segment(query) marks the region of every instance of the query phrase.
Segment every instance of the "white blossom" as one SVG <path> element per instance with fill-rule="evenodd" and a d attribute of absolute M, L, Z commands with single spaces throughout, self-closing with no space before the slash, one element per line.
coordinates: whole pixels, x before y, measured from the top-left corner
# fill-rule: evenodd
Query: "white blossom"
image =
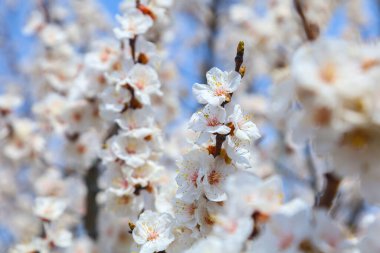
<path fill-rule="evenodd" d="M 123 160 L 128 165 L 135 168 L 144 164 L 146 159 L 150 156 L 150 149 L 146 140 L 131 136 L 127 134 L 121 134 L 116 137 L 111 144 L 111 148 L 117 157 Z"/>
<path fill-rule="evenodd" d="M 208 84 L 195 84 L 193 87 L 193 92 L 195 96 L 199 103 L 204 104 L 208 103 L 215 106 L 220 105 L 224 102 L 229 102 L 231 99 L 231 94 L 237 89 L 240 84 L 241 78 L 240 74 L 234 71 L 228 72 L 224 72 L 217 68 L 212 68 L 206 75 Z"/>
<path fill-rule="evenodd" d="M 227 199 L 227 196 L 224 189 L 224 184 L 226 183 L 227 177 L 234 173 L 237 170 L 231 165 L 226 163 L 223 158 L 217 158 L 214 162 L 209 165 L 207 169 L 203 174 L 205 175 L 202 182 L 203 184 L 205 194 L 208 199 L 214 201 L 223 201 Z"/>
<path fill-rule="evenodd" d="M 143 253 L 151 253 L 165 250 L 168 246 L 174 239 L 174 236 L 172 232 L 172 223 L 173 221 L 171 216 L 167 214 L 161 214 L 155 213 L 151 211 L 146 211 L 140 215 L 139 219 L 136 223 L 136 226 L 133 230 L 133 237 L 137 244 L 142 245 L 140 252 Z"/>
<path fill-rule="evenodd" d="M 177 183 L 179 187 L 177 193 L 177 197 L 185 201 L 192 201 L 198 198 L 202 192 L 202 187 L 201 180 L 208 168 L 208 167 L 213 161 L 212 157 L 206 154 L 201 150 L 193 150 L 184 156 L 182 161 L 178 161 L 178 166 L 180 170 L 176 178 Z"/>
<path fill-rule="evenodd" d="M 66 205 L 67 202 L 61 199 L 56 198 L 52 197 L 38 197 L 35 202 L 34 211 L 35 215 L 36 215 L 42 219 L 45 220 L 49 221 L 53 221 L 60 217 L 63 213 L 65 209 L 67 204 Z"/>
<path fill-rule="evenodd" d="M 225 125 L 226 118 L 226 114 L 225 109 L 219 106 L 206 105 L 200 112 L 194 113 L 190 120 L 189 128 L 195 131 L 204 132 L 213 134 L 217 133 L 222 134 L 226 134 L 230 132 L 230 128 Z"/>
<path fill-rule="evenodd" d="M 234 127 L 234 135 L 238 138 L 245 141 L 250 141 L 258 139 L 261 136 L 256 126 L 253 122 L 249 121 L 247 117 L 243 115 L 240 105 L 235 105 L 233 114 L 229 116 L 229 120 L 233 123 Z"/>
<path fill-rule="evenodd" d="M 122 28 L 115 28 L 114 30 L 115 36 L 119 39 L 132 39 L 134 36 L 142 34 L 146 32 L 153 24 L 152 18 L 147 15 L 145 15 L 139 10 L 134 8 L 130 8 L 125 12 L 123 16 L 116 15 L 116 20 L 120 23 L 121 27 Z"/>
<path fill-rule="evenodd" d="M 151 101 L 150 96 L 153 95 L 160 95 L 161 93 L 159 89 L 161 85 L 156 71 L 152 67 L 145 65 L 139 64 L 135 64 L 129 72 L 127 80 L 134 89 L 134 94 L 140 103 L 147 105 L 151 105 Z"/>

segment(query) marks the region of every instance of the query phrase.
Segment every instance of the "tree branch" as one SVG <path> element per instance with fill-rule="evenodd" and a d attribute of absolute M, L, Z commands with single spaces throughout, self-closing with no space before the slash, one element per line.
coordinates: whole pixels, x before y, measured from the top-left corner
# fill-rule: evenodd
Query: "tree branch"
<path fill-rule="evenodd" d="M 320 208 L 324 208 L 329 209 L 332 207 L 334 200 L 338 192 L 339 187 L 341 180 L 337 176 L 332 173 L 327 173 L 325 174 L 326 184 L 325 190 L 323 193 L 317 201 L 315 206 Z"/>
<path fill-rule="evenodd" d="M 306 36 L 309 41 L 313 41 L 317 39 L 319 35 L 319 27 L 315 24 L 310 23 L 305 14 L 301 3 L 300 0 L 294 0 L 294 4 L 297 12 L 301 19 L 302 23 Z"/>
<path fill-rule="evenodd" d="M 100 173 L 99 169 L 101 164 L 101 159 L 97 158 L 96 160 L 90 168 L 84 178 L 86 185 L 87 190 L 86 205 L 86 213 L 84 217 L 83 216 L 84 225 L 88 235 L 94 240 L 96 240 L 98 236 L 97 225 L 98 216 L 99 208 L 96 199 L 98 192 L 99 194 L 98 180 Z M 111 137 L 116 134 L 119 128 L 115 122 L 108 131 L 102 143 L 104 143 Z"/>

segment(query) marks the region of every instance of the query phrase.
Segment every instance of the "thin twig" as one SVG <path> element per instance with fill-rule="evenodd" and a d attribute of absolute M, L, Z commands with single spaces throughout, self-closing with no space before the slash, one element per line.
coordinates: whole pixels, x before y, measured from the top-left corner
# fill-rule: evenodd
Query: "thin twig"
<path fill-rule="evenodd" d="M 40 7 L 44 16 L 46 24 L 47 23 L 51 23 L 50 6 L 50 0 L 40 0 Z"/>
<path fill-rule="evenodd" d="M 99 209 L 96 199 L 97 195 L 99 192 L 98 180 L 100 173 L 99 168 L 101 164 L 101 159 L 97 158 L 96 160 L 90 168 L 84 178 L 86 185 L 87 190 L 86 205 L 86 213 L 84 217 L 83 216 L 84 223 L 87 233 L 92 239 L 96 240 L 98 236 L 97 226 L 97 222 Z M 108 131 L 102 143 L 106 143 L 107 140 L 118 132 L 119 127 L 115 122 Z"/>
<path fill-rule="evenodd" d="M 337 196 L 338 191 L 341 180 L 337 176 L 332 173 L 326 173 L 325 176 L 326 181 L 326 185 L 325 189 L 323 193 L 318 200 L 317 200 L 315 205 L 316 207 L 330 209 L 332 206 L 336 196 Z"/>
<path fill-rule="evenodd" d="M 297 12 L 301 19 L 302 23 L 306 36 L 309 41 L 313 41 L 316 40 L 319 35 L 319 28 L 317 25 L 310 23 L 305 14 L 301 3 L 300 0 L 294 0 L 294 4 Z"/>
<path fill-rule="evenodd" d="M 131 56 L 134 63 L 136 63 L 136 44 L 137 36 L 132 37 L 134 38 L 129 39 L 129 43 L 131 51 Z"/>
<path fill-rule="evenodd" d="M 359 197 L 360 198 L 356 199 L 352 210 L 350 214 L 349 218 L 347 222 L 347 226 L 353 231 L 354 231 L 358 228 L 357 227 L 358 220 L 365 206 L 365 203 L 363 199 Z"/>
<path fill-rule="evenodd" d="M 308 143 L 306 147 L 306 159 L 307 167 L 309 171 L 310 181 L 309 179 L 310 185 L 315 195 L 318 191 L 318 182 L 317 169 L 314 162 L 313 157 L 313 155 L 310 142 Z"/>

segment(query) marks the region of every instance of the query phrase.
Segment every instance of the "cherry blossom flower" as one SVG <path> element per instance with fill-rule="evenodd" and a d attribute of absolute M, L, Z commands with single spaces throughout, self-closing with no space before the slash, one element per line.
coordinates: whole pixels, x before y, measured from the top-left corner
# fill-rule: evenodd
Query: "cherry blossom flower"
<path fill-rule="evenodd" d="M 115 36 L 119 39 L 130 39 L 137 35 L 143 34 L 144 33 L 151 27 L 153 23 L 152 19 L 148 15 L 144 15 L 140 10 L 134 8 L 131 8 L 127 9 L 123 16 L 116 15 L 116 20 L 120 23 L 121 27 L 122 28 L 115 28 L 114 30 Z"/>
<path fill-rule="evenodd" d="M 86 66 L 90 66 L 89 67 L 99 71 L 109 71 L 119 58 L 119 53 L 120 55 L 118 44 L 116 40 L 100 40 L 94 42 L 92 46 L 94 49 L 85 55 L 85 60 Z"/>
<path fill-rule="evenodd" d="M 325 210 L 318 210 L 314 212 L 314 222 L 315 226 L 314 228 L 312 241 L 314 246 L 322 251 L 327 252 L 345 252 L 345 250 L 349 250 L 352 246 L 348 241 L 346 236 L 348 232 L 339 223 L 335 221 L 329 216 Z"/>
<path fill-rule="evenodd" d="M 214 234 L 217 235 L 223 242 L 225 252 L 232 252 L 241 251 L 245 241 L 247 240 L 251 233 L 254 221 L 251 217 L 247 216 L 236 217 L 232 217 L 224 215 L 218 215 L 217 221 L 214 227 Z"/>
<path fill-rule="evenodd" d="M 108 86 L 103 92 L 100 97 L 102 100 L 104 104 L 104 106 L 107 111 L 120 112 L 125 108 L 126 104 L 130 102 L 132 96 L 131 95 L 130 91 L 124 88 L 121 88 L 117 89 L 116 87 Z"/>
<path fill-rule="evenodd" d="M 54 247 L 56 247 L 65 248 L 70 246 L 72 242 L 72 234 L 70 231 L 63 229 L 58 228 L 55 226 L 49 226 L 46 224 L 44 224 L 46 235 L 46 239 L 50 245 L 54 245 Z"/>
<path fill-rule="evenodd" d="M 241 171 L 228 178 L 227 183 L 225 187 L 230 199 L 227 203 L 227 211 L 232 213 L 232 215 L 250 215 L 255 211 L 259 211 L 265 214 L 271 214 L 280 209 L 283 204 L 284 195 L 280 178 L 277 176 L 273 176 L 263 180 L 251 173 L 245 171 Z"/>
<path fill-rule="evenodd" d="M 151 211 L 146 211 L 140 215 L 139 219 L 136 223 L 136 226 L 133 230 L 133 237 L 136 242 L 140 245 L 142 245 L 140 252 L 143 253 L 151 253 L 165 250 L 168 246 L 174 239 L 174 236 L 172 232 L 172 226 L 173 220 L 171 216 L 165 213 L 161 214 L 156 213 Z"/>
<path fill-rule="evenodd" d="M 120 116 L 115 120 L 122 129 L 130 132 L 133 131 L 142 131 L 139 129 L 144 129 L 149 128 L 153 126 L 153 118 L 149 117 L 146 117 L 146 115 L 150 115 L 152 111 L 145 107 L 141 108 L 143 109 L 129 110 L 128 110 Z"/>
<path fill-rule="evenodd" d="M 93 107 L 93 105 L 87 101 L 83 99 L 79 100 L 72 101 L 65 106 L 62 111 L 59 117 L 60 122 L 64 125 L 66 130 L 70 133 L 80 133 L 86 131 L 88 131 L 91 127 L 95 127 L 97 124 L 98 115 L 97 114 L 97 109 Z"/>
<path fill-rule="evenodd" d="M 134 94 L 136 97 L 142 104 L 148 105 L 152 104 L 151 103 L 150 95 L 160 95 L 161 93 L 159 89 L 161 85 L 156 71 L 152 67 L 145 65 L 140 64 L 136 64 L 131 69 L 128 74 L 127 81 L 134 89 Z"/>
<path fill-rule="evenodd" d="M 111 144 L 111 148 L 117 157 L 125 161 L 126 164 L 134 168 L 135 168 L 144 164 L 146 159 L 150 156 L 150 150 L 147 142 L 143 139 L 131 136 L 127 134 L 123 134 L 116 137 Z"/>
<path fill-rule="evenodd" d="M 120 216 L 128 216 L 133 221 L 143 209 L 144 203 L 142 197 L 138 197 L 133 194 L 134 188 L 131 187 L 126 189 L 124 188 L 108 188 L 106 194 L 106 205 L 107 209 Z"/>
<path fill-rule="evenodd" d="M 214 227 L 218 221 L 218 218 L 222 210 L 222 205 L 217 202 L 209 201 L 204 197 L 202 197 L 198 199 L 198 207 L 196 210 L 195 215 L 197 222 L 199 225 L 199 230 L 201 235 L 204 236 L 210 234 L 211 231 L 213 231 Z"/>
<path fill-rule="evenodd" d="M 9 93 L 10 94 L 6 94 L 0 95 L 0 112 L 4 117 L 7 113 L 8 114 L 16 108 L 20 106 L 22 102 L 22 98 L 19 96 L 18 95 Z"/>
<path fill-rule="evenodd" d="M 229 120 L 233 123 L 234 127 L 234 135 L 238 138 L 245 141 L 253 141 L 257 139 L 261 136 L 256 126 L 253 122 L 249 121 L 247 117 L 243 115 L 240 105 L 235 105 L 233 114 L 229 116 Z"/>
<path fill-rule="evenodd" d="M 229 135 L 228 137 L 227 135 L 226 146 L 227 155 L 238 163 L 248 166 L 250 165 L 251 153 L 250 154 L 251 145 L 249 141 L 241 140 L 234 136 Z"/>
<path fill-rule="evenodd" d="M 63 213 L 67 205 L 67 202 L 61 199 L 56 198 L 52 197 L 38 197 L 35 202 L 34 211 L 35 214 L 42 219 L 48 221 L 53 221 L 60 217 Z"/>
<path fill-rule="evenodd" d="M 180 169 L 179 173 L 176 178 L 177 183 L 179 187 L 177 193 L 177 197 L 185 201 L 192 201 L 196 199 L 200 196 L 202 188 L 201 180 L 203 176 L 209 165 L 213 162 L 213 158 L 200 150 L 193 150 L 185 155 L 182 161 L 178 162 L 178 166 Z"/>
<path fill-rule="evenodd" d="M 26 253 L 35 252 L 46 253 L 50 252 L 49 248 L 47 244 L 43 239 L 40 238 L 36 238 L 31 241 L 31 242 L 17 245 L 10 250 L 10 253 Z"/>
<path fill-rule="evenodd" d="M 65 159 L 66 165 L 69 169 L 77 171 L 86 170 L 91 167 L 92 164 L 96 158 L 98 154 L 100 145 L 100 141 L 95 131 L 88 131 L 79 136 L 77 140 L 73 141 L 71 140 L 67 140 L 64 146 L 63 155 L 68 158 Z"/>
<path fill-rule="evenodd" d="M 296 252 L 303 240 L 309 238 L 311 230 L 310 227 L 310 211 L 308 206 L 303 202 L 297 199 L 285 205 L 268 221 L 267 228 L 260 236 L 257 240 L 253 242 L 252 249 L 256 249 L 260 252 L 271 252 L 275 253 L 280 252 Z"/>
<path fill-rule="evenodd" d="M 195 214 L 197 207 L 197 203 L 195 202 L 189 203 L 179 200 L 181 199 L 176 199 L 174 204 L 174 208 L 175 216 L 179 223 L 191 229 L 192 229 L 196 226 L 197 222 L 195 218 Z"/>
<path fill-rule="evenodd" d="M 219 106 L 206 105 L 200 112 L 194 113 L 190 120 L 189 128 L 195 131 L 210 133 L 212 134 L 217 133 L 222 134 L 226 134 L 230 132 L 230 128 L 225 125 L 226 115 L 225 109 Z"/>
<path fill-rule="evenodd" d="M 19 118 L 12 121 L 12 128 L 11 135 L 8 135 L 9 138 L 5 139 L 5 145 L 2 151 L 5 157 L 14 161 L 21 162 L 26 160 L 30 161 L 36 158 L 37 154 L 39 154 L 45 146 L 45 140 L 38 134 L 37 129 L 37 125 L 32 121 L 28 119 L 24 118 Z"/>
<path fill-rule="evenodd" d="M 207 72 L 207 85 L 203 84 L 195 84 L 193 87 L 193 92 L 197 99 L 199 103 L 204 104 L 208 103 L 215 106 L 220 105 L 224 102 L 229 102 L 231 99 L 231 94 L 237 89 L 240 84 L 241 77 L 238 73 L 234 71 L 228 72 L 223 72 L 217 68 L 213 68 Z"/>
<path fill-rule="evenodd" d="M 227 194 L 225 193 L 224 186 L 228 176 L 234 173 L 236 170 L 232 165 L 226 164 L 224 158 L 217 158 L 214 162 L 207 167 L 207 169 L 203 174 L 205 175 L 202 182 L 205 194 L 208 199 L 212 201 L 223 201 L 227 199 Z"/>

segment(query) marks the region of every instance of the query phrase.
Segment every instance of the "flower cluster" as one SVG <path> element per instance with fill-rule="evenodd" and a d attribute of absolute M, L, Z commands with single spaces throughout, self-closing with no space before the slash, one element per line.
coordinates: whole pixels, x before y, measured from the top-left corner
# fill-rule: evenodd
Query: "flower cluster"
<path fill-rule="evenodd" d="M 42 237 L 35 238 L 31 241 L 24 244 L 20 244 L 11 249 L 10 253 L 31 252 L 55 252 L 57 248 L 66 248 L 70 246 L 72 239 L 72 233 L 62 226 L 62 221 L 60 224 L 60 219 L 62 216 L 67 205 L 66 201 L 62 199 L 58 198 L 50 197 L 40 197 L 36 199 L 34 208 L 33 210 L 35 215 L 41 220 L 43 228 L 43 233 Z"/>
<path fill-rule="evenodd" d="M 295 55 L 292 64 L 293 91 L 302 108 L 294 116 L 294 122 L 293 135 L 297 141 L 312 137 L 313 145 L 317 153 L 326 157 L 331 157 L 331 166 L 327 171 L 333 171 L 342 177 L 354 177 L 359 176 L 365 196 L 374 201 L 378 201 L 377 193 L 372 192 L 374 182 L 379 178 L 377 166 L 378 162 L 376 154 L 379 141 L 379 133 L 377 129 L 379 108 L 377 99 L 380 61 L 379 55 L 372 53 L 377 50 L 378 45 L 360 45 L 339 40 L 332 40 L 320 39 L 299 49 Z"/>
<path fill-rule="evenodd" d="M 232 96 L 240 84 L 242 75 L 241 67 L 244 50 L 244 44 L 240 41 L 237 52 L 237 71 L 224 72 L 216 68 L 212 69 L 206 74 L 208 84 L 195 84 L 192 89 L 198 101 L 206 106 L 192 115 L 189 125 L 189 128 L 196 132 L 197 136 L 193 147 L 178 163 L 179 171 L 176 179 L 178 187 L 174 208 L 179 225 L 191 230 L 194 237 L 209 235 L 215 226 L 220 222 L 217 216 L 221 211 L 225 202 L 229 200 L 226 188 L 228 179 L 242 171 L 253 173 L 254 169 L 252 165 L 254 159 L 253 154 L 255 142 L 260 136 L 257 127 L 243 114 L 239 105 L 231 103 Z M 250 220 L 250 214 L 247 219 Z"/>
<path fill-rule="evenodd" d="M 163 251 L 174 239 L 171 229 L 171 216 L 166 213 L 153 212 L 160 209 L 161 203 L 156 201 L 162 184 L 161 180 L 166 177 L 164 168 L 158 163 L 162 153 L 162 139 L 157 120 L 160 116 L 155 107 L 158 98 L 162 96 L 159 72 L 159 56 L 154 44 L 147 40 L 147 32 L 156 25 L 158 10 L 164 8 L 158 4 L 148 4 L 136 0 L 133 5 L 124 4 L 123 9 L 124 14 L 116 17 L 120 27 L 115 28 L 114 33 L 119 43 L 115 58 L 117 68 L 107 70 L 105 75 L 107 84 L 100 96 L 101 103 L 99 109 L 101 117 L 107 122 L 112 131 L 101 152 L 102 162 L 107 169 L 102 177 L 106 210 L 103 214 L 116 223 L 105 224 L 106 229 L 117 230 L 114 235 L 126 234 L 128 243 L 119 238 L 121 244 L 129 248 L 143 252 Z M 106 52 L 107 59 L 112 59 L 114 49 L 110 44 Z M 110 234 L 101 234 L 105 239 L 109 240 Z M 112 245 L 107 250 L 117 249 L 118 245 Z M 133 239 L 129 233 L 129 229 L 133 230 Z M 109 217 L 109 212 L 116 216 Z"/>

